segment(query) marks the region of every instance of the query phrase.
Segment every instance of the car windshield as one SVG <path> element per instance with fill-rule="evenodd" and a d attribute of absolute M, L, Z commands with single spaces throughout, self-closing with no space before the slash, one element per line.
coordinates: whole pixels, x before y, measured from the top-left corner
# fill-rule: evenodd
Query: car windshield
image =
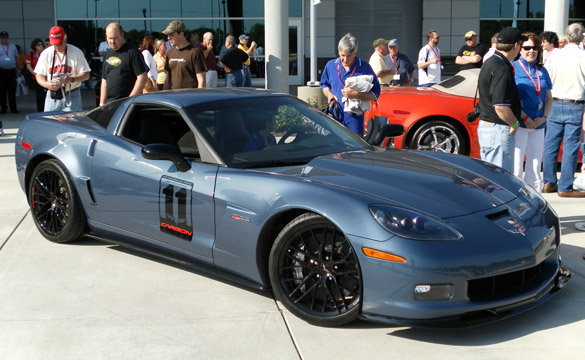
<path fill-rule="evenodd" d="M 228 166 L 239 168 L 271 167 L 304 164 L 318 156 L 350 151 L 369 149 L 374 149 L 358 136 L 339 123 L 313 107 L 291 96 L 265 96 L 254 98 L 246 98 L 200 104 L 195 105 L 186 109 L 189 118 L 207 141 L 212 144 Z"/>

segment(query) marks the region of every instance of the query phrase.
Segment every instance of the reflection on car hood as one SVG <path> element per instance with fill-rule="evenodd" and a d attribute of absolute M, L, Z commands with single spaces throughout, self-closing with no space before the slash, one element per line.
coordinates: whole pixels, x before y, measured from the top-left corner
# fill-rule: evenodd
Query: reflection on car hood
<path fill-rule="evenodd" d="M 319 157 L 311 161 L 296 174 L 306 180 L 317 182 L 330 186 L 336 186 L 368 194 L 392 202 L 415 208 L 442 218 L 447 218 L 490 209 L 513 200 L 516 196 L 508 190 L 477 174 L 454 164 L 436 159 L 414 151 L 386 151 L 382 152 L 352 152 Z M 494 177 L 501 176 L 501 168 L 485 166 L 485 173 L 494 172 Z M 283 171 L 289 175 L 294 175 L 287 171 Z"/>

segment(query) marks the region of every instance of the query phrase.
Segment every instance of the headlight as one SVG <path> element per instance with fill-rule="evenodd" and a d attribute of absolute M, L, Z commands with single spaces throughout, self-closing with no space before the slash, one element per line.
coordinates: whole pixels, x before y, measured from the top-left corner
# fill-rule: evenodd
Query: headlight
<path fill-rule="evenodd" d="M 380 225 L 393 234 L 402 237 L 415 240 L 423 240 L 448 241 L 459 240 L 463 237 L 458 232 L 445 223 L 440 219 L 436 218 L 403 208 L 386 205 L 370 205 L 370 210 L 372 215 Z"/>

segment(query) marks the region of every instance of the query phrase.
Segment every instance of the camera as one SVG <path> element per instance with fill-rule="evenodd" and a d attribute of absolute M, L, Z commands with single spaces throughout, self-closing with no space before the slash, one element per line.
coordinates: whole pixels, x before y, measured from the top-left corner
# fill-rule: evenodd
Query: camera
<path fill-rule="evenodd" d="M 476 105 L 473 110 L 473 111 L 467 114 L 467 119 L 469 123 L 476 121 L 479 117 L 480 114 L 479 105 Z"/>
<path fill-rule="evenodd" d="M 55 75 L 54 73 L 53 81 L 59 85 L 60 89 L 56 91 L 50 91 L 50 95 L 51 99 L 56 100 L 62 100 L 64 97 L 64 92 L 63 87 L 61 82 L 62 74 L 60 73 L 56 73 Z"/>
<path fill-rule="evenodd" d="M 50 95 L 51 99 L 56 100 L 61 100 L 63 99 L 62 88 L 60 90 L 56 91 L 50 91 Z"/>

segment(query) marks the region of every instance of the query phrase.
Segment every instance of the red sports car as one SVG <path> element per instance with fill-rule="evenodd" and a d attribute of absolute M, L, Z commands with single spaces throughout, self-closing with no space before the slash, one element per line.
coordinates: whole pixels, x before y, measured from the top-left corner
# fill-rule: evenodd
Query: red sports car
<path fill-rule="evenodd" d="M 365 115 L 365 119 L 369 119 L 375 116 L 386 117 L 389 123 L 403 125 L 405 129 L 404 135 L 393 139 L 396 148 L 403 149 L 429 150 L 467 155 L 479 158 L 479 146 L 477 138 L 477 129 L 478 121 L 471 123 L 467 121 L 467 114 L 473 110 L 473 103 L 480 69 L 462 70 L 452 77 L 429 88 L 413 87 L 395 87 L 383 88 L 377 103 L 372 103 L 372 108 Z"/>
<path fill-rule="evenodd" d="M 478 121 L 471 122 L 467 121 L 467 114 L 472 111 L 479 73 L 479 68 L 461 71 L 449 78 L 429 88 L 413 87 L 393 87 L 383 88 L 377 103 L 371 102 L 371 109 L 365 115 L 365 119 L 371 119 L 377 116 L 386 117 L 389 123 L 403 125 L 405 129 L 404 135 L 393 139 L 395 148 L 423 150 L 469 155 L 476 158 L 480 158 L 479 147 L 477 132 Z M 561 162 L 562 150 L 558 156 Z"/>

